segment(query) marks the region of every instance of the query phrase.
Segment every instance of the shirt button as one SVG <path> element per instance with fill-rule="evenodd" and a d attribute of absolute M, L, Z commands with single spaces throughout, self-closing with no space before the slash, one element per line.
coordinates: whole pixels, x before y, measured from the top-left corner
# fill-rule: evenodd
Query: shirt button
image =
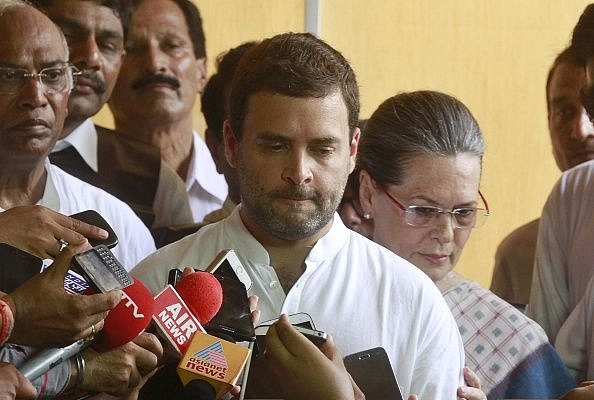
<path fill-rule="evenodd" d="M 273 289 L 279 286 L 279 285 L 278 281 L 272 281 L 269 283 L 269 287 L 272 289 Z"/>

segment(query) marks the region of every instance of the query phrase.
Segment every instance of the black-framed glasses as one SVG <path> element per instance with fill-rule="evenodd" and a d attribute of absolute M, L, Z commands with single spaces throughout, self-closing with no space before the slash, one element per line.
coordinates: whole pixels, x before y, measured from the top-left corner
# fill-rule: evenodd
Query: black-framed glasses
<path fill-rule="evenodd" d="M 0 94 L 5 94 L 12 95 L 20 92 L 24 86 L 27 79 L 36 78 L 44 89 L 44 93 L 49 94 L 69 92 L 74 86 L 76 76 L 80 75 L 82 72 L 72 65 L 68 64 L 64 65 L 54 66 L 44 68 L 36 73 L 20 68 L 0 67 Z"/>
<path fill-rule="evenodd" d="M 449 214 L 454 228 L 463 229 L 470 229 L 484 225 L 490 213 L 489 207 L 485 198 L 479 190 L 479 195 L 486 208 L 468 207 L 463 207 L 454 209 L 450 211 L 438 207 L 430 206 L 423 206 L 413 205 L 405 206 L 393 197 L 384 186 L 380 186 L 382 190 L 391 201 L 395 205 L 405 213 L 405 222 L 409 225 L 415 227 L 430 227 L 435 226 L 439 217 L 444 214 Z"/>

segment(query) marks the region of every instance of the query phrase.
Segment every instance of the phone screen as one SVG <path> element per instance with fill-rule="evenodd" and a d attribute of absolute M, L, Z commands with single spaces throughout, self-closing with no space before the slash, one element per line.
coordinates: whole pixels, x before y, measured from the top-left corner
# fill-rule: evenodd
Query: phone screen
<path fill-rule="evenodd" d="M 101 244 L 107 246 L 108 248 L 112 248 L 116 246 L 118 242 L 118 238 L 112 228 L 109 224 L 97 211 L 93 210 L 88 210 L 73 214 L 69 216 L 85 223 L 92 225 L 102 228 L 108 232 L 108 236 L 105 240 L 93 239 L 88 239 L 91 246 L 94 247 Z"/>
<path fill-rule="evenodd" d="M 5 243 L 0 243 L 0 290 L 6 293 L 10 293 L 28 279 L 40 273 L 43 266 L 43 260 L 31 254 Z"/>
<path fill-rule="evenodd" d="M 366 400 L 403 400 L 399 387 L 394 374 L 386 351 L 381 347 L 371 349 L 349 355 L 344 358 L 344 364 L 347 370 L 357 385 L 365 395 Z"/>
<path fill-rule="evenodd" d="M 212 274 L 220 281 L 223 291 L 223 301 L 221 307 L 218 312 L 209 323 L 204 326 L 205 330 L 210 334 L 217 336 L 217 334 L 228 335 L 235 341 L 255 341 L 255 334 L 249 304 L 247 292 L 245 286 L 237 277 L 231 267 L 227 268 L 223 265 Z"/>

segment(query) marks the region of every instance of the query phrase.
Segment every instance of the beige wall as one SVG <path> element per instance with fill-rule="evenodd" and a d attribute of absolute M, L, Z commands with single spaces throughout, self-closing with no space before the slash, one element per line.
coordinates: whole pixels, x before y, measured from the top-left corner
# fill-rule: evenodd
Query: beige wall
<path fill-rule="evenodd" d="M 482 185 L 482 190 L 489 201 L 493 214 L 486 226 L 475 231 L 457 268 L 465 275 L 487 286 L 490 281 L 494 254 L 497 244 L 512 229 L 538 216 L 548 193 L 559 174 L 552 157 L 547 130 L 544 91 L 547 70 L 555 55 L 569 41 L 571 30 L 588 1 L 566 0 L 421 0 L 416 1 L 394 0 L 319 0 L 321 4 L 321 37 L 340 50 L 350 59 L 358 75 L 362 98 L 362 117 L 367 117 L 382 100 L 400 91 L 431 89 L 444 91 L 457 97 L 470 107 L 483 129 L 487 143 Z M 203 15 L 211 68 L 215 55 L 244 41 L 262 38 L 279 32 L 303 30 L 305 0 L 195 0 Z M 101 122 L 111 125 L 109 113 L 104 112 L 98 117 Z M 196 127 L 200 129 L 203 123 L 198 110 Z"/>

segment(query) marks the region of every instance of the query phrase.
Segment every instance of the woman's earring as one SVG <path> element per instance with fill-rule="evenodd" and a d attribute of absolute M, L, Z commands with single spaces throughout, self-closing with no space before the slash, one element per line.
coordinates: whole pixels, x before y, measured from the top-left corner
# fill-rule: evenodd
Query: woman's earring
<path fill-rule="evenodd" d="M 371 219 L 371 217 L 370 213 L 366 213 L 368 212 L 364 213 L 363 213 L 362 217 L 364 218 L 362 219 L 369 220 Z"/>

